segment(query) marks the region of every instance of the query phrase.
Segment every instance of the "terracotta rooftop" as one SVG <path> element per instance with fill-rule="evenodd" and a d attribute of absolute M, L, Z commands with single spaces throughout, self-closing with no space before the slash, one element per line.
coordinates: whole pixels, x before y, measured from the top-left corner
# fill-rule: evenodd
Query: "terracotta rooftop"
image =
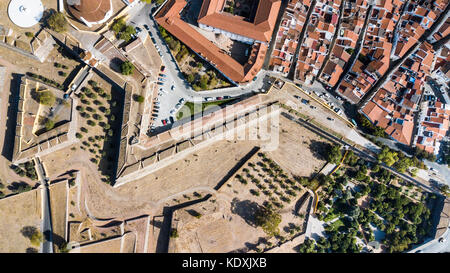
<path fill-rule="evenodd" d="M 66 0 L 69 7 L 69 10 L 71 14 L 81 21 L 81 17 L 85 19 L 86 21 L 91 22 L 96 22 L 100 21 L 105 18 L 107 12 L 111 10 L 111 1 L 109 0 Z"/>
<path fill-rule="evenodd" d="M 237 83 L 249 81 L 253 79 L 262 67 L 265 54 L 267 50 L 267 45 L 263 44 L 255 44 L 250 55 L 249 60 L 246 64 L 242 65 L 198 32 L 187 23 L 180 18 L 180 12 L 187 3 L 185 0 L 168 0 L 155 17 L 156 21 L 160 25 L 191 49 L 208 61 L 229 78 L 233 81 Z"/>
<path fill-rule="evenodd" d="M 244 17 L 234 15 L 222 11 L 226 0 L 204 0 L 198 17 L 198 23 L 203 24 L 223 30 L 246 37 L 259 41 L 268 43 L 270 41 L 277 18 L 281 3 L 281 0 L 259 0 L 259 2 L 253 22 L 244 21 Z"/>

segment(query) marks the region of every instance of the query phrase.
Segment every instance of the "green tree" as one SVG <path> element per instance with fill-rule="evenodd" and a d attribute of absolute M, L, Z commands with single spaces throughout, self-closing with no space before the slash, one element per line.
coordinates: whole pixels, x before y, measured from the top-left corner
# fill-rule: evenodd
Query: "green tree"
<path fill-rule="evenodd" d="M 133 73 L 134 69 L 134 68 L 133 64 L 130 61 L 126 61 L 122 63 L 121 68 L 121 73 L 124 75 L 131 75 Z"/>
<path fill-rule="evenodd" d="M 120 32 L 119 38 L 124 40 L 126 42 L 130 41 L 132 37 L 132 35 L 136 34 L 136 31 L 134 27 L 130 25 L 127 25 L 121 33 Z"/>
<path fill-rule="evenodd" d="M 51 91 L 47 90 L 43 91 L 41 91 L 38 96 L 39 98 L 39 103 L 48 106 L 53 106 L 56 100 L 56 99 L 54 95 Z"/>
<path fill-rule="evenodd" d="M 66 18 L 64 14 L 60 12 L 55 12 L 48 18 L 47 23 L 49 28 L 59 33 L 61 33 L 67 31 L 67 27 L 68 23 Z"/>
<path fill-rule="evenodd" d="M 53 120 L 49 119 L 48 118 L 45 124 L 46 129 L 49 130 L 53 129 L 55 124 Z"/>
<path fill-rule="evenodd" d="M 43 241 L 43 237 L 42 233 L 36 230 L 31 236 L 30 239 L 31 244 L 38 247 Z"/>
<path fill-rule="evenodd" d="M 262 227 L 262 228 L 266 234 L 273 236 L 279 234 L 279 230 L 278 226 L 281 222 L 281 215 L 273 210 L 266 207 L 262 206 L 257 211 L 255 215 L 256 225 Z"/>
<path fill-rule="evenodd" d="M 377 159 L 382 162 L 386 164 L 387 166 L 391 166 L 398 161 L 398 156 L 396 152 L 390 150 L 386 145 L 378 155 Z"/>
<path fill-rule="evenodd" d="M 328 162 L 336 164 L 339 164 L 342 158 L 342 154 L 339 145 L 334 145 L 329 148 L 326 158 Z"/>

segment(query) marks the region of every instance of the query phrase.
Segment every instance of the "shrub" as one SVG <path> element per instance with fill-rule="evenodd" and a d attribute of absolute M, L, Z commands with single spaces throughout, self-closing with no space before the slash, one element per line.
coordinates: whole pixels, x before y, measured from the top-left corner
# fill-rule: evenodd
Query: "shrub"
<path fill-rule="evenodd" d="M 48 27 L 53 30 L 59 33 L 67 31 L 67 25 L 68 23 L 66 18 L 63 13 L 59 12 L 54 12 L 56 13 L 51 14 L 47 21 Z"/>
<path fill-rule="evenodd" d="M 121 67 L 121 73 L 124 75 L 131 75 L 133 73 L 134 69 L 134 68 L 133 64 L 129 61 L 126 61 L 122 63 L 120 69 Z"/>
<path fill-rule="evenodd" d="M 52 92 L 47 90 L 46 91 L 42 91 L 40 92 L 38 98 L 39 96 L 39 103 L 48 106 L 53 106 L 56 100 L 56 99 Z"/>

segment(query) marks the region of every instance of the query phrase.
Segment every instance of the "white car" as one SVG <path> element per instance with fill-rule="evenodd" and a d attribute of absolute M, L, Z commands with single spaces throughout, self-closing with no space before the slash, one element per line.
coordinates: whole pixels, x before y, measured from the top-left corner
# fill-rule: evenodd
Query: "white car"
<path fill-rule="evenodd" d="M 174 114 L 176 111 L 177 110 L 173 109 L 170 111 L 170 114 Z"/>

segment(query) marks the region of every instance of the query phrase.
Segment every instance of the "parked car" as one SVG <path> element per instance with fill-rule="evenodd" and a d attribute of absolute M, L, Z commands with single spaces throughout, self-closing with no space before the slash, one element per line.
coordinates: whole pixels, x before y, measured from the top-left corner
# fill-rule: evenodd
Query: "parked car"
<path fill-rule="evenodd" d="M 172 109 L 170 112 L 170 114 L 174 114 L 176 111 L 176 109 Z"/>
<path fill-rule="evenodd" d="M 164 64 L 162 67 L 161 65 L 161 72 L 164 72 L 165 68 Z"/>
<path fill-rule="evenodd" d="M 163 123 L 161 124 L 166 125 L 167 123 L 168 122 L 164 119 L 160 121 Z"/>
<path fill-rule="evenodd" d="M 144 24 L 144 28 L 149 31 L 150 29 L 148 25 Z"/>
<path fill-rule="evenodd" d="M 334 118 L 328 117 L 327 118 L 328 120 L 333 121 L 334 121 Z"/>
<path fill-rule="evenodd" d="M 222 98 L 226 99 L 230 99 L 232 97 L 230 96 L 225 96 Z"/>
<path fill-rule="evenodd" d="M 222 97 L 217 97 L 216 100 L 222 100 Z"/>
<path fill-rule="evenodd" d="M 182 103 L 186 100 L 183 98 L 182 98 L 178 101 L 181 103 Z"/>
<path fill-rule="evenodd" d="M 171 115 L 171 117 L 169 117 L 170 122 L 173 123 L 174 123 L 174 119 Z"/>
<path fill-rule="evenodd" d="M 174 85 L 172 85 L 171 88 L 171 90 L 174 90 Z"/>

